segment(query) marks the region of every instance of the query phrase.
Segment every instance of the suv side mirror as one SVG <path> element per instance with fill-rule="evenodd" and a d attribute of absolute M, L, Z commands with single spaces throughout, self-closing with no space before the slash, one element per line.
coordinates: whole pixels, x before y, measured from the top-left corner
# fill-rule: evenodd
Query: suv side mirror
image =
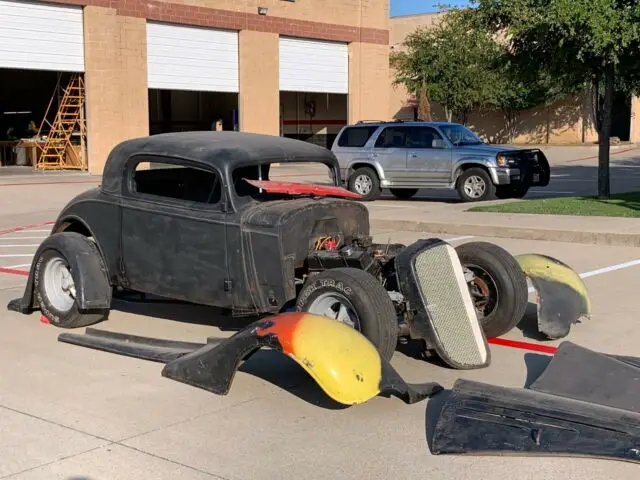
<path fill-rule="evenodd" d="M 437 138 L 432 140 L 432 148 L 437 149 L 441 149 L 445 148 L 445 145 L 443 139 L 439 138 Z"/>

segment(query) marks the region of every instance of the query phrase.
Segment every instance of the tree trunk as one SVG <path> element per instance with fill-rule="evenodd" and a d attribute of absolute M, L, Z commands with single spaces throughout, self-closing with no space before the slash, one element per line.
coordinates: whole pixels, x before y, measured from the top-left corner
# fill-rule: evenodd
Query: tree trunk
<path fill-rule="evenodd" d="M 610 174 L 609 170 L 610 150 L 610 141 L 612 121 L 613 100 L 615 80 L 615 73 L 614 66 L 610 64 L 605 68 L 604 87 L 604 99 L 602 105 L 600 127 L 598 134 L 599 142 L 598 167 L 598 198 L 608 198 L 610 195 Z"/>
<path fill-rule="evenodd" d="M 418 101 L 418 119 L 425 121 L 431 121 L 432 119 L 431 117 L 430 102 L 428 97 L 426 84 L 423 82 L 420 89 Z"/>
<path fill-rule="evenodd" d="M 453 113 L 451 109 L 445 106 L 444 108 L 446 117 L 447 118 L 447 122 L 451 124 L 452 120 Z"/>

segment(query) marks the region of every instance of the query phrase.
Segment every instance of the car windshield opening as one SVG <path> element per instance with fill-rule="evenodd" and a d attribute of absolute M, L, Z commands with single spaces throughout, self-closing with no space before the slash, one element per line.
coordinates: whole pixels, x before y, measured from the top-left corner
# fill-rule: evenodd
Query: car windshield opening
<path fill-rule="evenodd" d="M 440 127 L 440 128 L 449 140 L 456 146 L 469 145 L 477 145 L 485 143 L 480 137 L 467 128 L 461 125 L 445 125 Z"/>

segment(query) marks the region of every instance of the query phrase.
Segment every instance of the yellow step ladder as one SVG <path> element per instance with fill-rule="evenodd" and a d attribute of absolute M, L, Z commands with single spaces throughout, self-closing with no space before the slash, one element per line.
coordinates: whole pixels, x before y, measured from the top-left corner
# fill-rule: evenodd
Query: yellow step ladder
<path fill-rule="evenodd" d="M 50 128 L 42 152 L 36 163 L 35 168 L 39 170 L 62 170 L 66 169 L 87 170 L 86 157 L 84 150 L 86 138 L 86 125 L 84 113 L 85 95 L 84 80 L 80 74 L 73 74 L 62 96 L 53 124 L 49 123 L 47 119 L 52 104 L 57 92 L 57 88 L 50 102 L 39 132 L 37 137 L 41 137 L 41 133 L 47 124 Z M 77 130 L 80 138 L 80 150 L 72 141 L 72 136 Z"/>

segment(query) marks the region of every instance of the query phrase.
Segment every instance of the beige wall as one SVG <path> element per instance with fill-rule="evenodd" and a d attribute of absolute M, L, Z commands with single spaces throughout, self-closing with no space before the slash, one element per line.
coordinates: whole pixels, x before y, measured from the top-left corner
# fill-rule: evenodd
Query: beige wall
<path fill-rule="evenodd" d="M 291 19 L 373 28 L 387 29 L 389 22 L 389 0 L 298 0 L 294 2 L 290 2 L 279 0 L 170 0 L 170 3 L 179 3 L 246 13 L 257 13 L 258 6 L 268 7 L 268 15 Z"/>
<path fill-rule="evenodd" d="M 239 67 L 240 71 L 239 94 L 239 110 L 240 130 L 264 134 L 279 135 L 279 38 L 277 34 L 243 30 L 239 34 Z"/>
<path fill-rule="evenodd" d="M 354 42 L 349 45 L 349 100 L 348 121 L 352 123 L 362 120 L 389 120 L 389 45 L 379 45 Z"/>
<path fill-rule="evenodd" d="M 634 97 L 632 100 L 631 120 L 630 139 L 631 142 L 640 142 L 640 97 Z"/>
<path fill-rule="evenodd" d="M 100 174 L 110 150 L 119 142 L 129 138 L 148 135 L 148 109 L 146 47 L 146 27 L 143 19 L 118 16 L 114 9 L 88 6 L 84 11 L 86 110 L 88 138 L 87 142 L 89 169 L 92 174 Z"/>

